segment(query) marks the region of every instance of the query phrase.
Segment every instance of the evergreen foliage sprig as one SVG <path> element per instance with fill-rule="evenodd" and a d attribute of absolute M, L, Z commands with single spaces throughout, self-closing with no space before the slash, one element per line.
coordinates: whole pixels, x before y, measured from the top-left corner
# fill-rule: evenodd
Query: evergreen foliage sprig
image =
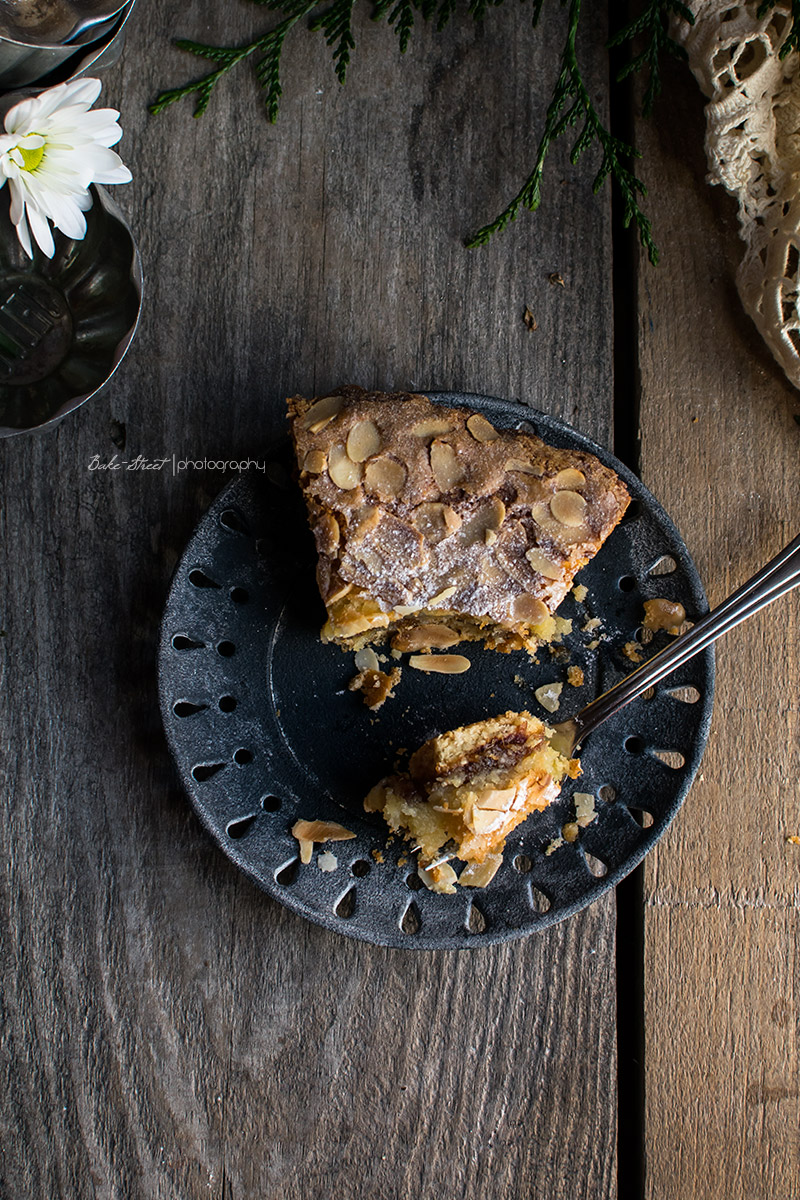
<path fill-rule="evenodd" d="M 482 245 L 516 218 L 521 206 L 535 212 L 541 202 L 541 188 L 546 157 L 553 142 L 569 130 L 582 125 L 569 155 L 573 165 L 590 146 L 598 144 L 602 151 L 601 163 L 593 181 L 593 190 L 596 194 L 610 174 L 616 180 L 623 200 L 623 221 L 626 228 L 633 220 L 638 228 L 641 242 L 653 264 L 658 263 L 658 251 L 652 238 L 651 223 L 638 205 L 638 196 L 646 196 L 646 187 L 625 164 L 624 158 L 639 157 L 639 152 L 609 132 L 599 116 L 582 78 L 576 54 L 576 39 L 579 25 L 581 0 L 571 0 L 566 41 L 562 55 L 560 71 L 547 112 L 534 168 L 516 196 L 495 220 L 478 231 L 466 244 L 471 247 Z"/>
<path fill-rule="evenodd" d="M 659 260 L 649 220 L 638 202 L 647 195 L 645 185 L 627 165 L 639 152 L 611 132 L 599 115 L 583 79 L 576 48 L 582 0 L 569 0 L 566 31 L 557 80 L 546 113 L 534 167 L 519 192 L 499 215 L 465 242 L 468 247 L 482 246 L 514 220 L 523 207 L 535 212 L 541 203 L 545 161 L 554 142 L 569 130 L 579 129 L 570 154 L 573 164 L 593 146 L 602 154 L 592 185 L 595 194 L 611 176 L 622 197 L 624 225 L 635 224 L 642 244 L 653 264 Z M 184 39 L 175 40 L 176 47 L 216 65 L 208 74 L 185 85 L 161 92 L 149 108 L 155 115 L 182 98 L 195 97 L 194 116 L 203 115 L 220 80 L 238 64 L 255 55 L 255 75 L 261 88 L 269 121 L 276 122 L 281 94 L 280 68 L 283 46 L 290 29 L 307 18 L 309 30 L 320 32 L 331 50 L 335 75 L 343 85 L 355 42 L 352 26 L 355 0 L 252 0 L 283 19 L 250 42 L 240 46 L 215 46 Z M 609 40 L 609 47 L 630 46 L 635 50 L 618 75 L 618 80 L 643 69 L 647 74 L 643 105 L 644 113 L 650 113 L 660 90 L 660 63 L 664 54 L 683 55 L 683 51 L 668 34 L 668 21 L 675 14 L 692 23 L 692 13 L 681 0 L 645 0 L 641 12 Z M 401 53 L 406 52 L 417 16 L 441 31 L 455 15 L 460 0 L 371 0 L 373 20 L 386 20 L 395 31 Z M 466 0 L 466 12 L 476 21 L 483 21 L 491 8 L 499 7 L 505 0 Z M 792 0 L 796 23 L 789 37 L 800 41 L 800 0 Z M 532 0 L 533 23 L 537 24 L 545 0 Z M 763 11 L 778 1 L 764 0 Z"/>
<path fill-rule="evenodd" d="M 669 35 L 669 16 L 679 17 L 694 25 L 694 17 L 690 9 L 680 0 L 648 0 L 640 13 L 609 39 L 609 48 L 615 48 L 642 38 L 644 45 L 617 74 L 618 82 L 639 71 L 646 70 L 647 78 L 642 104 L 642 110 L 645 116 L 651 115 L 657 98 L 661 91 L 660 62 L 664 52 L 685 61 L 687 57 L 685 49 Z M 778 0 L 767 0 L 767 3 L 774 3 Z"/>

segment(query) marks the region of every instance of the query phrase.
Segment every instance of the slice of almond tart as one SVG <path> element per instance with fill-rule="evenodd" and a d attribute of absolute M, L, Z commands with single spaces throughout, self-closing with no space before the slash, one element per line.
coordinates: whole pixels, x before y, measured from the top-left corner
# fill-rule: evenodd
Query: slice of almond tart
<path fill-rule="evenodd" d="M 563 632 L 555 613 L 579 569 L 595 555 L 624 513 L 630 498 L 623 482 L 591 453 L 550 447 L 533 435 L 515 430 L 497 430 L 481 413 L 435 404 L 422 394 L 384 394 L 349 385 L 321 398 L 291 397 L 288 407 L 302 490 L 318 552 L 317 582 L 328 613 L 321 638 L 351 650 L 388 639 L 397 651 L 445 649 L 463 640 L 479 640 L 498 650 L 533 649 Z"/>

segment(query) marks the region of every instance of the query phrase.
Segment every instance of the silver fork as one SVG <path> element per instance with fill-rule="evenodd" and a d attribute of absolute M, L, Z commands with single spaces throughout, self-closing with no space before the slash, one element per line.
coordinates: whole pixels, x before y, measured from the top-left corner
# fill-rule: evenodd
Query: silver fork
<path fill-rule="evenodd" d="M 669 645 L 579 712 L 576 716 L 554 726 L 555 735 L 552 740 L 554 747 L 567 756 L 572 755 L 599 725 L 689 659 L 699 653 L 723 634 L 800 584 L 800 534 L 763 568 L 729 597 Z"/>
<path fill-rule="evenodd" d="M 726 632 L 800 584 L 800 534 L 761 570 L 724 601 L 661 651 L 583 709 L 574 717 L 553 726 L 551 745 L 567 757 L 575 753 L 588 735 L 602 723 L 682 664 L 700 652 Z M 437 860 L 426 866 L 430 869 L 452 859 L 456 852 L 446 845 Z"/>

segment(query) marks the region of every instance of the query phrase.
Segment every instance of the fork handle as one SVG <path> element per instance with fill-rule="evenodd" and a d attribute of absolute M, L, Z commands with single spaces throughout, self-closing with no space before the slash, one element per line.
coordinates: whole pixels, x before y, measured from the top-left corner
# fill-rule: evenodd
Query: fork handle
<path fill-rule="evenodd" d="M 725 633 L 800 583 L 800 534 L 763 568 L 711 612 L 706 615 L 669 645 L 583 709 L 574 719 L 576 728 L 576 746 L 601 723 Z"/>

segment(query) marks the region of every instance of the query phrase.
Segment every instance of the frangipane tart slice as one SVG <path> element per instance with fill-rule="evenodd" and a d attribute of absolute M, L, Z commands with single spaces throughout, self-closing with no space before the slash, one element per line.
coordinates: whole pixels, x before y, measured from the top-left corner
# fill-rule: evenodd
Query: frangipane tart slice
<path fill-rule="evenodd" d="M 530 712 L 511 712 L 449 731 L 427 741 L 410 758 L 408 772 L 382 779 L 365 798 L 365 810 L 382 813 L 391 830 L 411 841 L 419 852 L 419 861 L 426 883 L 435 890 L 454 891 L 455 874 L 451 869 L 437 876 L 435 863 L 445 855 L 456 857 L 468 865 L 467 882 L 474 886 L 473 878 L 481 876 L 470 867 L 487 863 L 499 867 L 506 836 L 533 812 L 545 810 L 558 796 L 564 777 L 576 778 L 580 772 L 579 761 L 562 756 L 549 743 L 553 732 Z"/>
<path fill-rule="evenodd" d="M 622 516 L 630 498 L 618 476 L 588 452 L 557 449 L 524 432 L 495 429 L 482 414 L 434 404 L 425 396 L 405 393 L 383 394 L 349 386 L 317 399 L 291 398 L 288 405 L 302 488 L 318 552 L 318 582 L 328 615 L 321 638 L 352 650 L 388 638 L 396 649 L 415 651 L 473 639 L 500 650 L 532 649 L 560 632 L 554 614 L 579 569 L 594 556 Z"/>

